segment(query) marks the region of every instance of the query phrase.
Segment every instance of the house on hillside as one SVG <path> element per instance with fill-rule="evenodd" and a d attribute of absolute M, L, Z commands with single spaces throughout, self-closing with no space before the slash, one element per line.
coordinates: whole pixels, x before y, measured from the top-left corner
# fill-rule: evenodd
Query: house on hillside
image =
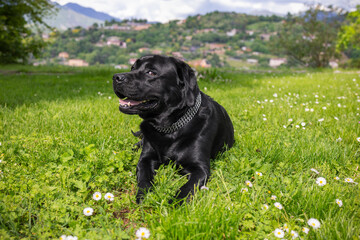
<path fill-rule="evenodd" d="M 68 59 L 69 58 L 69 54 L 66 52 L 60 52 L 58 55 L 58 57 L 64 59 Z"/>
<path fill-rule="evenodd" d="M 110 36 L 112 37 L 108 37 L 106 42 L 107 46 L 112 46 L 110 45 L 119 46 L 121 48 L 127 48 L 126 42 L 120 40 L 120 38 L 116 36 Z"/>
<path fill-rule="evenodd" d="M 65 65 L 78 67 L 82 67 L 89 66 L 89 64 L 85 61 L 81 59 L 69 59 L 67 63 Z"/>
<path fill-rule="evenodd" d="M 145 30 L 151 27 L 151 24 L 137 24 L 133 26 L 133 30 L 138 31 Z"/>
<path fill-rule="evenodd" d="M 272 58 L 271 60 L 270 58 L 269 65 L 269 66 L 274 68 L 278 67 L 283 64 L 286 64 L 287 61 L 286 58 Z"/>
<path fill-rule="evenodd" d="M 189 65 L 193 67 L 195 67 L 210 68 L 211 66 L 210 62 L 209 64 L 208 61 L 206 59 L 202 59 L 198 60 L 193 60 L 188 62 Z"/>
<path fill-rule="evenodd" d="M 130 58 L 128 62 L 131 66 L 132 65 L 136 62 L 137 58 Z"/>
<path fill-rule="evenodd" d="M 181 59 L 183 59 L 183 57 L 182 53 L 178 52 L 173 52 L 171 53 L 173 57 Z"/>
<path fill-rule="evenodd" d="M 228 37 L 232 37 L 236 35 L 237 31 L 236 29 L 232 29 L 231 31 L 226 32 L 226 34 Z"/>

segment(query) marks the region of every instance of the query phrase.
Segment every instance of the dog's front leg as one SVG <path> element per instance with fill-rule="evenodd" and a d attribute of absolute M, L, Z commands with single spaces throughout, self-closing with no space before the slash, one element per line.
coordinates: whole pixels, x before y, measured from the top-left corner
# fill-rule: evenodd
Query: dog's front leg
<path fill-rule="evenodd" d="M 176 199 L 181 201 L 178 203 L 182 203 L 182 199 L 184 200 L 185 198 L 190 196 L 190 194 L 194 194 L 195 189 L 197 189 L 205 185 L 210 175 L 210 167 L 208 166 L 200 166 L 198 167 L 192 167 L 190 171 L 186 171 L 186 167 L 184 172 L 190 172 L 189 176 L 188 177 L 188 182 L 182 186 L 179 190 L 176 195 Z M 170 203 L 172 202 L 171 200 Z"/>
<path fill-rule="evenodd" d="M 155 172 L 159 167 L 159 163 L 161 162 L 157 160 L 157 156 L 155 151 L 153 150 L 149 144 L 145 144 L 144 147 L 137 165 L 137 178 L 138 190 L 136 198 L 136 202 L 139 204 L 142 200 L 146 192 L 149 190 L 152 185 Z"/>

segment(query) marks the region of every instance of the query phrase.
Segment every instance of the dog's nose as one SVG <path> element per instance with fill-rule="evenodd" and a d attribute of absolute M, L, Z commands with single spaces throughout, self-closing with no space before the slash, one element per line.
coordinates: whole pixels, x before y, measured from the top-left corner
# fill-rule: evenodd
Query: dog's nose
<path fill-rule="evenodd" d="M 122 74 L 116 74 L 113 76 L 113 80 L 117 82 L 118 83 L 123 83 L 126 79 L 126 77 Z"/>

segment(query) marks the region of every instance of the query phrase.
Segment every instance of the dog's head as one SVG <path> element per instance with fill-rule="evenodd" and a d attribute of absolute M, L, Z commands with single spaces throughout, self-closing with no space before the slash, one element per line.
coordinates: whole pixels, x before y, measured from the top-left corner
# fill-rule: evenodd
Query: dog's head
<path fill-rule="evenodd" d="M 149 55 L 138 59 L 132 67 L 130 72 L 126 73 L 116 74 L 113 77 L 113 87 L 115 94 L 119 97 L 120 111 L 127 114 L 137 114 L 144 118 L 148 116 L 155 116 L 171 109 L 181 109 L 187 106 L 192 107 L 195 103 L 195 99 L 199 92 L 196 77 L 193 70 L 185 63 L 175 58 L 157 55 Z"/>

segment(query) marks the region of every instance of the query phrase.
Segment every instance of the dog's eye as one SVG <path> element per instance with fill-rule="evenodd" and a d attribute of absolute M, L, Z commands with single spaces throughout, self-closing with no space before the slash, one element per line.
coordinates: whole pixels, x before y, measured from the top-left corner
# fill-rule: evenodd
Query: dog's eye
<path fill-rule="evenodd" d="M 146 73 L 152 76 L 156 76 L 158 74 L 155 72 L 150 70 L 151 71 L 149 71 Z"/>

